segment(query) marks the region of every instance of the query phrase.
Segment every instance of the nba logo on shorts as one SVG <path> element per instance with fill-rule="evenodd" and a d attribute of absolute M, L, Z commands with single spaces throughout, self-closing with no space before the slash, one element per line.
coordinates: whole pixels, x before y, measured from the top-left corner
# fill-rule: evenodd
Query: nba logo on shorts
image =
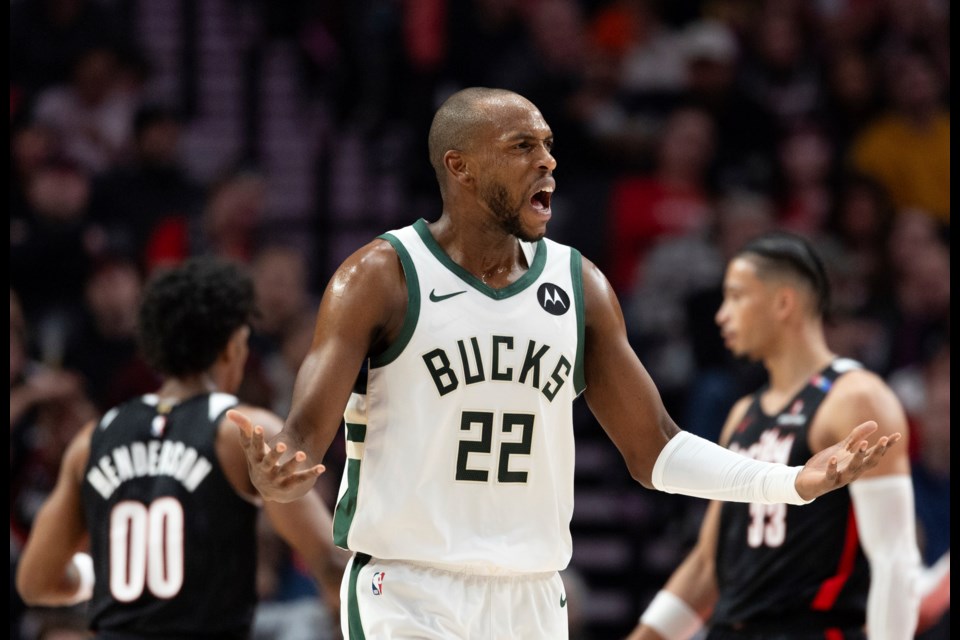
<path fill-rule="evenodd" d="M 372 580 L 372 590 L 374 595 L 382 595 L 382 585 L 385 574 L 385 572 L 374 572 Z"/>

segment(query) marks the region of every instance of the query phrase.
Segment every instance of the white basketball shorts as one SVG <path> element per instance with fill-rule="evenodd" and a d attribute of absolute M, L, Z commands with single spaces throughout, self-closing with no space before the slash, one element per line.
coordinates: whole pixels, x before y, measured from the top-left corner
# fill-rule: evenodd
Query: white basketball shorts
<path fill-rule="evenodd" d="M 566 595 L 560 575 L 556 572 L 512 575 L 480 575 L 393 560 L 380 560 L 357 552 L 347 565 L 341 588 L 341 625 L 344 640 L 564 640 L 568 638 Z"/>

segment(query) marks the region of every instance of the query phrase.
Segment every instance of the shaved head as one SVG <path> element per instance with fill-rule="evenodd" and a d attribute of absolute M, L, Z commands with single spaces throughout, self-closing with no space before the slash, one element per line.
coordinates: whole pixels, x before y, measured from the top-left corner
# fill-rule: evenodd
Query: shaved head
<path fill-rule="evenodd" d="M 473 87 L 456 92 L 443 103 L 434 116 L 428 138 L 429 156 L 442 192 L 445 184 L 444 156 L 448 150 L 465 150 L 469 148 L 471 140 L 483 126 L 493 121 L 487 105 L 491 100 L 512 98 L 526 101 L 522 96 L 508 90 L 479 87 Z"/>

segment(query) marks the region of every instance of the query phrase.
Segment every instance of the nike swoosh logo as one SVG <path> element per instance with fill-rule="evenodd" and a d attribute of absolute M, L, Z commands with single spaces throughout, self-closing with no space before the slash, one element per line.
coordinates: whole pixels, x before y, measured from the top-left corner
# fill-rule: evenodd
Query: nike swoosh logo
<path fill-rule="evenodd" d="M 566 595 L 561 595 L 560 602 L 560 607 L 565 607 L 567 600 L 565 596 Z"/>
<path fill-rule="evenodd" d="M 429 295 L 429 299 L 433 302 L 439 302 L 466 292 L 466 290 L 463 290 L 443 295 L 436 295 L 435 290 L 431 290 Z"/>

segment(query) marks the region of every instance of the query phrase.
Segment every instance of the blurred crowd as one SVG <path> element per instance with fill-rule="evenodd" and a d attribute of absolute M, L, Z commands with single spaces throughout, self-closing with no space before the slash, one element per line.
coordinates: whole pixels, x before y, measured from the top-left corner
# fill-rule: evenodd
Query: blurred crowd
<path fill-rule="evenodd" d="M 388 206 L 370 206 L 356 217 L 367 238 L 422 217 L 436 218 L 440 201 L 426 152 L 426 134 L 433 112 L 446 96 L 463 86 L 497 86 L 517 91 L 536 103 L 555 132 L 558 169 L 550 236 L 578 247 L 604 270 L 621 298 L 632 342 L 680 426 L 712 439 L 733 402 L 762 383 L 760 367 L 730 359 L 714 326 L 724 262 L 747 238 L 770 228 L 785 228 L 812 238 L 829 266 L 834 302 L 827 333 L 834 352 L 858 359 L 891 382 L 908 412 L 921 547 L 928 564 L 949 548 L 950 75 L 949 0 L 367 0 L 356 2 L 207 0 L 262 28 L 245 30 L 246 37 L 289 41 L 298 50 L 298 101 L 324 110 L 336 130 L 357 132 L 359 160 L 347 165 L 334 141 L 316 158 L 316 200 L 302 227 L 314 234 L 307 246 L 266 225 L 268 184 L 254 154 L 229 159 L 213 181 L 190 174 L 180 139 L 196 112 L 181 93 L 157 91 L 151 84 L 154 69 L 138 13 L 149 0 L 15 0 L 11 2 L 10 83 L 10 403 L 11 568 L 40 503 L 53 486 L 64 447 L 83 423 L 125 398 L 154 390 L 159 382 L 137 353 L 136 320 L 140 290 L 151 273 L 193 254 L 212 253 L 245 262 L 254 274 L 260 310 L 242 396 L 286 415 L 296 371 L 310 344 L 317 298 L 334 266 L 317 257 L 331 253 L 330 220 L 342 217 L 343 197 L 330 174 L 355 165 L 396 187 Z M 632 603 L 628 610 L 591 615 L 588 594 L 571 623 L 574 638 L 607 638 L 625 632 L 695 536 L 697 506 L 646 496 L 614 503 L 617 509 L 668 513 L 680 525 L 621 530 L 640 551 L 626 557 L 629 584 L 592 566 L 591 554 L 577 550 L 578 526 L 589 536 L 591 522 L 574 517 L 574 573 L 580 592 L 621 590 Z M 265 532 L 261 591 L 266 602 L 282 603 L 312 592 L 295 558 L 284 555 Z M 71 617 L 31 617 L 11 595 L 11 638 L 37 637 Z M 332 506 L 343 453 L 335 442 L 320 489 Z M 579 442 L 603 441 L 602 431 L 581 411 Z M 599 482 L 612 493 L 632 491 L 625 475 Z"/>

